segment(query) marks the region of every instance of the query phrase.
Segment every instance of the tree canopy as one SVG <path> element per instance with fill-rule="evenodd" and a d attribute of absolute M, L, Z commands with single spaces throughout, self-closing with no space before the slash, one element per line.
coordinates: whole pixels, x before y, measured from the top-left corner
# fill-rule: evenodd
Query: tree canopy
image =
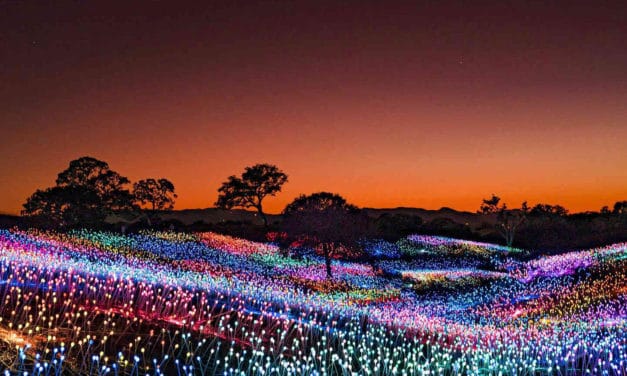
<path fill-rule="evenodd" d="M 490 214 L 497 213 L 499 210 L 500 197 L 495 195 L 493 193 L 490 199 L 483 199 L 479 211 L 478 209 L 478 213 L 483 214 Z"/>
<path fill-rule="evenodd" d="M 274 196 L 281 191 L 282 187 L 288 180 L 288 176 L 276 166 L 264 163 L 245 168 L 241 176 L 230 175 L 227 181 L 222 184 L 218 191 L 218 198 L 215 204 L 219 208 L 230 209 L 236 207 L 256 209 L 259 215 L 263 220 L 264 226 L 268 225 L 267 217 L 263 210 L 263 200 L 268 196 Z"/>
<path fill-rule="evenodd" d="M 174 208 L 175 200 L 178 196 L 175 192 L 174 184 L 170 181 L 164 178 L 159 179 L 149 178 L 138 181 L 133 184 L 133 194 L 137 204 L 141 206 L 149 205 L 149 207 L 152 211 L 161 210 L 171 210 Z"/>
<path fill-rule="evenodd" d="M 70 161 L 68 168 L 58 174 L 56 181 L 57 186 L 84 186 L 93 185 L 96 179 L 100 179 L 112 171 L 109 169 L 109 165 L 105 162 L 89 156 L 86 156 Z M 126 179 L 125 183 L 128 183 L 128 179 Z"/>
<path fill-rule="evenodd" d="M 356 245 L 368 230 L 368 218 L 360 209 L 349 203 L 340 195 L 327 192 L 319 192 L 307 196 L 303 195 L 298 197 L 283 210 L 283 226 L 290 237 L 305 239 L 313 246 L 319 246 L 325 258 L 327 277 L 332 278 L 331 263 L 331 257 L 343 246 L 345 250 Z"/>
<path fill-rule="evenodd" d="M 528 214 L 536 216 L 565 216 L 569 213 L 567 209 L 560 205 L 538 204 L 531 208 Z"/>
<path fill-rule="evenodd" d="M 133 196 L 126 187 L 130 183 L 127 178 L 110 169 L 107 163 L 91 157 L 82 157 L 70 162 L 69 167 L 58 174 L 55 186 L 43 190 L 39 189 L 26 200 L 22 214 L 29 216 L 36 216 L 48 223 L 50 227 L 91 227 L 103 222 L 107 215 L 113 212 L 134 209 Z"/>
<path fill-rule="evenodd" d="M 614 204 L 613 208 L 613 212 L 614 214 L 623 215 L 627 214 L 627 200 L 623 201 L 619 201 Z"/>
<path fill-rule="evenodd" d="M 517 233 L 521 226 L 526 220 L 526 216 L 529 211 L 526 201 L 522 203 L 521 208 L 517 209 L 509 209 L 505 203 L 499 205 L 501 199 L 493 193 L 491 199 L 483 199 L 478 213 L 486 215 L 495 214 L 497 218 L 496 227 L 497 232 L 503 237 L 508 247 L 512 247 L 516 233 Z"/>

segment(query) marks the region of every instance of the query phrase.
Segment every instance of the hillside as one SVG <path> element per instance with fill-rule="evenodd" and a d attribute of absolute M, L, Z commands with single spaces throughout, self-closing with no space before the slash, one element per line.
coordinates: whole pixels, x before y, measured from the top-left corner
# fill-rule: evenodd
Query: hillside
<path fill-rule="evenodd" d="M 201 221 L 207 224 L 211 224 L 229 221 L 248 221 L 253 223 L 260 222 L 256 212 L 244 210 L 226 210 L 215 208 L 207 208 L 203 209 L 188 209 L 176 210 L 168 212 L 161 212 L 160 217 L 164 220 L 176 220 L 186 225 Z M 487 217 L 469 212 L 459 211 L 449 208 L 443 208 L 436 210 L 431 210 L 419 208 L 397 207 L 399 208 L 364 208 L 370 217 L 377 218 L 383 215 L 414 215 L 419 216 L 424 222 L 439 218 L 446 218 L 462 224 L 468 224 L 474 228 L 478 227 Z M 268 214 L 269 223 L 280 221 L 280 214 Z"/>
<path fill-rule="evenodd" d="M 287 255 L 274 245 L 209 233 L 146 232 L 127 236 L 105 232 L 77 231 L 66 233 L 32 231 L 0 231 L 0 271 L 5 279 L 0 285 L 0 294 L 4 295 L 0 316 L 0 370 L 15 374 L 107 374 L 142 375 L 165 374 L 206 375 L 219 374 L 256 375 L 397 375 L 401 369 L 408 375 L 532 375 L 625 374 L 627 243 L 536 259 L 528 262 L 515 261 L 510 250 L 491 244 L 422 235 L 411 236 L 394 244 L 377 242 L 380 272 L 361 261 L 333 260 L 333 278 L 325 278 L 324 261 L 312 250 L 294 250 Z"/>

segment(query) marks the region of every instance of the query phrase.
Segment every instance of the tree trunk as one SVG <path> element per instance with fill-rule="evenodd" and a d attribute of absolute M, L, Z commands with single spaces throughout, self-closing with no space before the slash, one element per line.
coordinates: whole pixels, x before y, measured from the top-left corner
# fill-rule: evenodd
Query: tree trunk
<path fill-rule="evenodd" d="M 327 279 L 331 279 L 332 277 L 331 260 L 330 249 L 330 245 L 326 244 L 323 244 L 323 249 L 325 260 Z"/>
<path fill-rule="evenodd" d="M 507 241 L 507 247 L 511 249 L 513 244 L 514 238 L 514 231 L 512 230 L 507 234 L 507 238 L 506 243 Z"/>
<path fill-rule="evenodd" d="M 259 215 L 263 221 L 264 227 L 268 227 L 268 221 L 267 217 L 263 211 L 261 206 L 260 204 L 257 208 Z"/>

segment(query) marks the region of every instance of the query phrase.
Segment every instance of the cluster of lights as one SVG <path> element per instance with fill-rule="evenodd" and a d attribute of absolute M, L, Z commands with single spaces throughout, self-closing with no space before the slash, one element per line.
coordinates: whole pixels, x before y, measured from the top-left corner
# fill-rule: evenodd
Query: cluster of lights
<path fill-rule="evenodd" d="M 410 235 L 407 239 L 413 244 L 421 246 L 427 249 L 448 253 L 455 252 L 464 252 L 482 254 L 488 254 L 492 252 L 515 253 L 523 252 L 521 249 L 508 247 L 495 244 L 450 238 L 438 236 L 418 235 Z"/>
<path fill-rule="evenodd" d="M 348 374 L 369 375 L 598 374 L 619 375 L 627 373 L 627 243 L 520 263 L 510 272 L 498 272 L 478 269 L 466 258 L 449 258 L 444 269 L 441 261 L 398 259 L 403 246 L 384 242 L 372 243 L 381 249 L 379 266 L 390 272 L 382 275 L 369 265 L 356 262 L 332 261 L 333 279 L 327 279 L 323 258 L 292 259 L 275 246 L 210 233 L 186 234 L 151 232 L 128 236 L 79 230 L 71 233 L 0 231 L 0 370 L 10 374 L 213 375 L 321 375 Z M 482 256 L 504 251 L 497 246 L 435 237 L 411 236 L 406 242 L 453 256 L 459 251 Z M 437 284 L 445 281 L 449 290 L 427 289 L 428 293 L 416 291 L 415 284 Z"/>
<path fill-rule="evenodd" d="M 457 269 L 455 270 L 431 270 L 405 271 L 401 272 L 401 275 L 406 278 L 421 282 L 425 282 L 436 279 L 446 279 L 455 280 L 467 278 L 500 278 L 506 275 L 505 273 L 484 271 L 472 269 Z"/>

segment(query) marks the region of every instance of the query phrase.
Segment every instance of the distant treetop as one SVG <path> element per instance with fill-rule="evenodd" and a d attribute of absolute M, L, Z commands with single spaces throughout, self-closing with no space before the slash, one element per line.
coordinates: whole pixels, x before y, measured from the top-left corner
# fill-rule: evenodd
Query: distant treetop
<path fill-rule="evenodd" d="M 258 212 L 263 221 L 264 225 L 268 226 L 268 221 L 263 209 L 263 200 L 268 196 L 272 196 L 281 191 L 282 187 L 288 180 L 288 176 L 276 166 L 270 164 L 264 163 L 255 165 L 250 167 L 246 167 L 241 176 L 230 175 L 227 181 L 222 184 L 218 191 L 218 198 L 215 204 L 219 208 L 230 209 L 235 207 L 250 208 L 255 208 Z"/>

